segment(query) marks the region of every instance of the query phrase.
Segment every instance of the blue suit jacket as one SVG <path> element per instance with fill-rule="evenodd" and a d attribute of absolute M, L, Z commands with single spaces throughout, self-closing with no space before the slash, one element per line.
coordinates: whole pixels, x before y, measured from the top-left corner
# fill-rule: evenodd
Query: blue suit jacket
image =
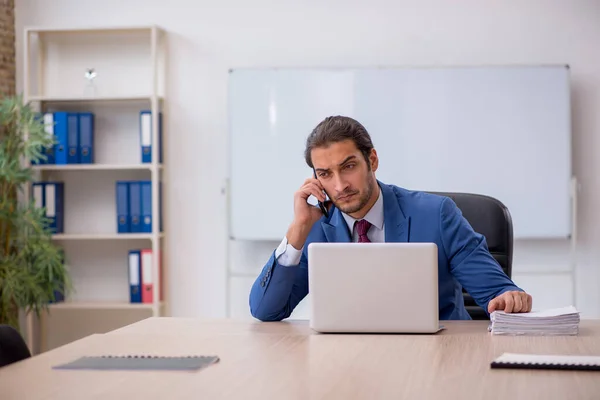
<path fill-rule="evenodd" d="M 421 192 L 411 191 L 379 182 L 384 204 L 384 229 L 386 242 L 433 242 L 438 246 L 439 310 L 439 319 L 471 319 L 464 306 L 462 291 L 463 287 L 487 313 L 488 301 L 506 291 L 519 289 L 503 271 L 489 252 L 485 238 L 473 230 L 451 198 Z M 265 321 L 277 321 L 289 317 L 296 306 L 308 293 L 307 247 L 312 242 L 351 242 L 351 236 L 340 210 L 333 207 L 328 218 L 324 217 L 313 226 L 303 249 L 301 260 L 298 266 L 283 266 L 278 264 L 273 253 L 252 286 L 249 299 L 251 313 L 255 318 Z"/>

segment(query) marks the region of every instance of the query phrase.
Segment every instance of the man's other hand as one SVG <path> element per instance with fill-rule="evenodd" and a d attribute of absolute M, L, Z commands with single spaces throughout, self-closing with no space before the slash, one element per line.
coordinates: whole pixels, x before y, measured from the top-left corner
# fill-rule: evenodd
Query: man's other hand
<path fill-rule="evenodd" d="M 519 313 L 530 312 L 532 308 L 532 296 L 522 291 L 508 291 L 491 300 L 488 305 L 488 312 L 490 313 L 497 310 L 503 311 L 507 313 Z"/>

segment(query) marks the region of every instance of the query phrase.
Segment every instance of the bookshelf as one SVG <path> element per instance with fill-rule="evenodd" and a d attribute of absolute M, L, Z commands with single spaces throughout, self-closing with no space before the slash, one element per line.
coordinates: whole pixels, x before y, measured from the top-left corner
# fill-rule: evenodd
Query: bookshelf
<path fill-rule="evenodd" d="M 135 304 L 129 303 L 107 302 L 62 302 L 50 305 L 50 309 L 117 309 L 141 309 L 152 310 L 152 304 L 136 303 Z"/>
<path fill-rule="evenodd" d="M 115 96 L 113 97 L 99 96 L 91 98 L 87 96 L 52 96 L 34 95 L 29 98 L 30 101 L 40 101 L 58 103 L 84 103 L 88 102 L 99 103 L 107 103 L 132 102 L 151 101 L 153 96 Z M 162 102 L 164 100 L 162 96 L 157 96 L 158 100 Z"/>
<path fill-rule="evenodd" d="M 128 235 L 120 234 L 112 234 L 108 233 L 104 234 L 84 234 L 53 234 L 52 237 L 53 239 L 58 241 L 63 240 L 136 240 L 141 239 L 152 240 L 152 234 L 137 233 L 127 234 Z M 159 233 L 159 239 L 164 237 L 163 233 Z"/>
<path fill-rule="evenodd" d="M 64 183 L 64 231 L 53 235 L 53 241 L 63 249 L 73 282 L 74 292 L 63 301 L 49 305 L 49 311 L 38 320 L 39 332 L 35 333 L 33 315 L 27 318 L 27 341 L 33 352 L 42 352 L 93 333 L 102 333 L 148 317 L 166 315 L 167 297 L 164 291 L 167 272 L 165 237 L 165 157 L 161 160 L 160 146 L 152 145 L 150 162 L 142 162 L 140 138 L 140 111 L 150 111 L 152 127 L 162 126 L 161 139 L 158 129 L 152 129 L 152 144 L 160 143 L 165 156 L 167 139 L 165 105 L 166 32 L 157 26 L 138 27 L 50 28 L 26 28 L 24 36 L 23 83 L 23 99 L 41 113 L 65 112 L 91 112 L 94 116 L 93 163 L 30 165 L 38 182 L 59 181 Z M 118 181 L 151 181 L 152 216 L 150 232 L 118 233 L 116 187 Z M 130 303 L 128 263 L 129 250 L 152 249 L 152 269 L 153 294 L 151 303 Z M 28 201 L 34 195 L 30 186 L 24 193 L 24 200 Z M 90 67 L 97 75 L 92 81 L 88 80 Z"/>
<path fill-rule="evenodd" d="M 142 164 L 75 164 L 71 165 L 35 165 L 31 166 L 32 169 L 38 171 L 66 171 L 89 170 L 149 170 L 153 167 Z M 162 170 L 163 166 L 158 164 L 157 169 Z"/>

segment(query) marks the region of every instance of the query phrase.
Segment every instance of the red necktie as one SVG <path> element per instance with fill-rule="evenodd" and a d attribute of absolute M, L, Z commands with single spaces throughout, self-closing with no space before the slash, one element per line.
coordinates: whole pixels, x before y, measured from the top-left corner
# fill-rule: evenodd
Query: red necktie
<path fill-rule="evenodd" d="M 371 223 L 366 220 L 363 219 L 356 222 L 357 231 L 359 235 L 358 242 L 361 243 L 369 243 L 371 242 L 367 236 L 367 233 L 370 227 L 371 227 Z"/>

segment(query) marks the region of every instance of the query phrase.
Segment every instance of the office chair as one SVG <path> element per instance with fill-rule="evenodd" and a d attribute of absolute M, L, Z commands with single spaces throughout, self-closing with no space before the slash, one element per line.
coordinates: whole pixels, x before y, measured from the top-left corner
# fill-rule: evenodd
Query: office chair
<path fill-rule="evenodd" d="M 465 193 L 432 192 L 432 193 L 448 197 L 452 199 L 475 231 L 483 235 L 486 239 L 489 251 L 510 279 L 512 272 L 513 244 L 513 227 L 510 212 L 502 202 L 489 196 Z M 466 309 L 474 320 L 485 320 L 490 318 L 484 310 L 478 306 L 471 296 L 463 288 L 463 295 Z"/>
<path fill-rule="evenodd" d="M 24 340 L 18 331 L 9 325 L 0 325 L 0 368 L 2 367 L 27 358 L 31 356 L 30 352 Z"/>

